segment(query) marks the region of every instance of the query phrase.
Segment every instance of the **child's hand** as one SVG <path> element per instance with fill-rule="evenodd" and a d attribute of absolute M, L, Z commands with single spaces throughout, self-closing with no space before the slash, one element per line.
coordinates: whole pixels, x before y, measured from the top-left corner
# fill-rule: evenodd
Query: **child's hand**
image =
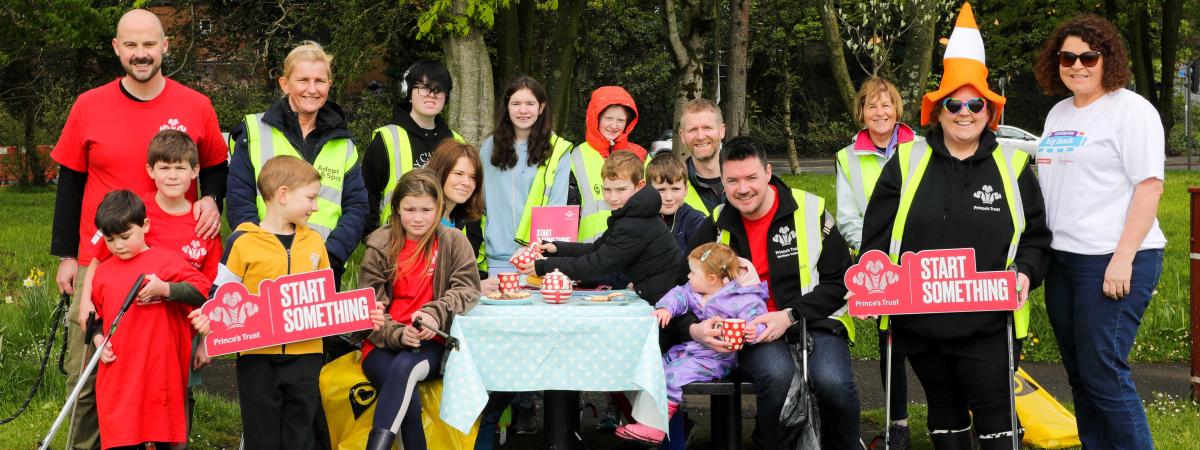
<path fill-rule="evenodd" d="M 548 242 L 541 242 L 537 245 L 542 251 L 544 253 L 556 253 L 557 251 L 555 244 Z"/>
<path fill-rule="evenodd" d="M 196 308 L 188 316 L 194 329 L 201 335 L 204 336 L 211 333 L 210 320 L 208 316 L 202 313 L 201 308 Z"/>
<path fill-rule="evenodd" d="M 535 271 L 536 261 L 532 261 L 527 264 L 517 266 L 518 271 L 523 275 L 536 275 L 536 269 Z"/>
<path fill-rule="evenodd" d="M 672 317 L 670 313 L 665 309 L 659 308 L 653 311 L 653 315 L 658 319 L 661 328 L 665 328 L 669 322 Z"/>
<path fill-rule="evenodd" d="M 116 357 L 111 342 L 104 343 L 104 337 L 98 333 L 93 336 L 93 344 L 101 353 L 100 361 L 105 364 L 109 364 L 115 361 Z M 103 348 L 99 347 L 104 344 Z"/>
<path fill-rule="evenodd" d="M 418 332 L 415 327 L 411 326 L 402 327 L 401 344 L 408 347 L 416 348 L 420 346 L 420 339 L 418 336 Z"/>
<path fill-rule="evenodd" d="M 485 296 L 492 293 L 499 292 L 499 281 L 497 277 L 491 277 L 481 280 L 481 294 Z"/>
<path fill-rule="evenodd" d="M 421 311 L 417 311 L 412 314 L 411 318 L 414 323 L 419 319 L 420 319 L 422 327 L 417 333 L 417 337 L 422 340 L 428 340 L 434 338 L 437 334 L 433 331 L 439 329 L 440 325 L 432 316 L 427 313 Z"/>
<path fill-rule="evenodd" d="M 145 278 L 145 284 L 142 289 L 138 292 L 137 297 L 139 303 L 144 304 L 156 298 L 162 297 L 164 298 L 169 297 L 170 293 L 168 284 L 160 279 L 154 274 L 148 274 Z"/>
<path fill-rule="evenodd" d="M 383 306 L 381 302 L 375 302 L 375 308 L 371 310 L 370 316 L 372 321 L 372 330 L 379 330 L 386 322 L 386 317 Z"/>
<path fill-rule="evenodd" d="M 208 355 L 205 346 L 202 344 L 198 346 L 196 351 L 193 355 L 192 362 L 192 366 L 193 370 L 198 370 L 208 365 L 211 361 L 211 359 Z"/>
<path fill-rule="evenodd" d="M 87 320 L 90 314 L 97 311 L 94 304 L 87 296 L 80 297 L 79 305 L 78 325 L 79 323 L 81 327 L 86 329 L 87 325 Z"/>

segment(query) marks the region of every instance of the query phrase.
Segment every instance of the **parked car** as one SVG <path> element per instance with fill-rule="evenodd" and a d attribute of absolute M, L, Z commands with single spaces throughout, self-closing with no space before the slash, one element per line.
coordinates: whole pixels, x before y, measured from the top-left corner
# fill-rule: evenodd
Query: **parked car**
<path fill-rule="evenodd" d="M 1027 153 L 1036 158 L 1039 136 L 1033 134 L 1017 127 L 1006 125 L 1000 125 L 996 133 L 997 141 L 1002 145 L 1006 147 L 1018 149 Z"/>
<path fill-rule="evenodd" d="M 652 142 L 649 151 L 650 156 L 653 157 L 663 153 L 668 153 L 672 151 L 673 139 L 673 130 L 667 129 L 660 135 L 659 139 Z"/>

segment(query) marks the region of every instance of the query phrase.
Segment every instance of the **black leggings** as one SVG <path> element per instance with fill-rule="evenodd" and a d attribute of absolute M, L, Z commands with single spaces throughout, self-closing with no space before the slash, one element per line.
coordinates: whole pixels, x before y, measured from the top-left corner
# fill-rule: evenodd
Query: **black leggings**
<path fill-rule="evenodd" d="M 441 365 L 444 346 L 439 342 L 429 340 L 421 342 L 419 349 L 407 349 L 396 352 L 377 348 L 371 351 L 363 362 L 363 370 L 366 377 L 379 391 L 373 425 L 377 429 L 386 429 L 398 434 L 405 450 L 422 450 L 427 449 L 421 419 L 421 403 L 415 384 L 409 389 L 408 382 L 415 369 L 423 363 L 427 365 L 427 375 L 417 380 L 427 380 L 440 378 Z M 402 417 L 397 427 L 397 417 Z M 404 403 L 407 399 L 408 403 L 406 409 Z"/>
<path fill-rule="evenodd" d="M 906 354 L 910 363 L 925 392 L 928 404 L 928 428 L 931 434 L 959 432 L 974 427 L 984 449 L 1011 447 L 1011 412 L 1009 400 L 1009 381 L 1008 360 L 1003 346 L 987 346 L 997 351 L 991 351 L 972 357 L 962 356 L 935 345 L 924 351 Z M 998 444 L 995 448 L 989 444 Z"/>

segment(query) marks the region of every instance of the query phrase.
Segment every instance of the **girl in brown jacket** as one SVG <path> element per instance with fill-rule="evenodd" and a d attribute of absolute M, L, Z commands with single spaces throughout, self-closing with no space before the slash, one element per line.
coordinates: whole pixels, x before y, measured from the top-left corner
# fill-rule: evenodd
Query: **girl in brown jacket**
<path fill-rule="evenodd" d="M 359 286 L 374 289 L 388 316 L 384 326 L 370 333 L 363 345 L 363 370 L 366 376 L 379 390 L 373 426 L 366 448 L 370 450 L 389 450 L 398 433 L 406 450 L 424 450 L 426 446 L 420 415 L 421 404 L 416 391 L 416 382 L 440 376 L 445 351 L 444 343 L 433 330 L 449 330 L 453 316 L 468 311 L 478 299 L 480 281 L 475 265 L 475 255 L 466 237 L 459 231 L 439 224 L 444 203 L 439 183 L 430 171 L 419 169 L 407 173 L 400 179 L 391 202 L 391 216 L 388 224 L 369 235 L 359 275 Z M 419 319 L 421 327 L 412 326 Z"/>

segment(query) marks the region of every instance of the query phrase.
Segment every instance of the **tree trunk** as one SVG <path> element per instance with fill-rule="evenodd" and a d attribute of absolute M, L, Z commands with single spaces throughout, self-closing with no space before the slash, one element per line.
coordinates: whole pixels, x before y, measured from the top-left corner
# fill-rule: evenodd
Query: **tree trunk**
<path fill-rule="evenodd" d="M 20 162 L 20 169 L 17 174 L 19 184 L 29 186 L 40 186 L 46 184 L 45 175 L 37 143 L 35 139 L 37 126 L 36 113 L 37 108 L 31 105 L 25 108 L 23 117 L 24 139 Z"/>
<path fill-rule="evenodd" d="M 519 74 L 529 74 L 531 70 L 532 64 L 534 33 L 533 31 L 536 27 L 536 5 L 534 0 L 520 0 L 520 4 L 516 5 L 519 28 L 519 39 L 518 43 L 519 47 L 516 70 Z"/>
<path fill-rule="evenodd" d="M 749 35 L 750 0 L 730 0 L 731 22 L 729 33 L 728 70 L 726 94 L 728 95 L 723 102 L 726 125 L 727 137 L 732 138 L 749 133 L 746 84 L 747 82 Z"/>
<path fill-rule="evenodd" d="M 1174 124 L 1174 85 L 1176 69 L 1179 31 L 1182 12 L 1182 2 L 1178 0 L 1164 0 L 1162 7 L 1162 16 L 1160 41 L 1161 45 L 1161 66 L 1159 100 L 1157 106 L 1163 126 L 1165 135 L 1169 136 Z"/>
<path fill-rule="evenodd" d="M 793 174 L 799 175 L 802 171 L 798 157 L 798 152 L 792 127 L 792 104 L 791 99 L 793 91 L 793 78 L 791 68 L 791 58 L 788 52 L 785 51 L 782 60 L 784 67 L 784 78 L 782 86 L 781 98 L 783 102 L 783 123 L 787 146 L 788 163 Z"/>
<path fill-rule="evenodd" d="M 519 61 L 521 53 L 519 41 L 522 22 L 518 19 L 517 4 L 512 4 L 497 13 L 497 33 L 498 47 L 496 50 L 499 79 L 502 84 L 512 78 L 519 70 Z"/>
<path fill-rule="evenodd" d="M 449 100 L 449 126 L 460 133 L 468 142 L 477 145 L 493 130 L 494 88 L 491 63 L 481 31 L 472 27 L 466 36 L 446 36 L 442 41 L 448 68 L 455 82 L 455 89 Z M 462 5 L 466 0 L 455 0 L 455 7 Z"/>
<path fill-rule="evenodd" d="M 1149 16 L 1145 4 L 1139 2 L 1136 6 L 1137 12 L 1131 13 L 1133 17 L 1131 33 L 1132 37 L 1131 54 L 1132 66 L 1136 91 L 1153 104 L 1157 105 L 1156 93 L 1154 89 L 1153 64 L 1153 56 L 1150 50 Z"/>
<path fill-rule="evenodd" d="M 928 78 L 935 48 L 936 6 L 935 2 L 916 2 L 915 14 L 906 39 L 905 54 L 895 80 L 904 102 L 904 114 L 901 120 L 909 125 L 918 125 L 920 118 L 921 98 L 925 90 L 924 86 Z"/>
<path fill-rule="evenodd" d="M 667 33 L 679 80 L 675 97 L 672 126 L 677 129 L 683 106 L 687 101 L 703 96 L 704 72 L 704 65 L 703 61 L 705 38 L 702 27 L 698 26 L 701 19 L 699 0 L 682 0 L 683 6 L 682 11 L 677 11 L 676 0 L 665 0 L 665 9 L 667 24 Z M 677 134 L 673 140 L 673 152 L 684 153 L 684 147 Z"/>
<path fill-rule="evenodd" d="M 560 130 L 564 128 L 570 116 L 572 95 L 574 91 L 575 69 L 579 45 L 579 25 L 583 9 L 586 5 L 586 0 L 559 0 L 554 39 L 559 45 L 558 50 L 554 56 L 553 82 L 550 94 L 552 109 L 556 126 Z"/>
<path fill-rule="evenodd" d="M 833 0 L 824 0 L 822 4 L 818 7 L 824 27 L 824 34 L 830 66 L 839 95 L 844 107 L 848 114 L 852 114 L 853 109 L 852 104 L 856 91 L 847 69 L 846 60 L 843 48 L 843 41 L 840 32 Z"/>

